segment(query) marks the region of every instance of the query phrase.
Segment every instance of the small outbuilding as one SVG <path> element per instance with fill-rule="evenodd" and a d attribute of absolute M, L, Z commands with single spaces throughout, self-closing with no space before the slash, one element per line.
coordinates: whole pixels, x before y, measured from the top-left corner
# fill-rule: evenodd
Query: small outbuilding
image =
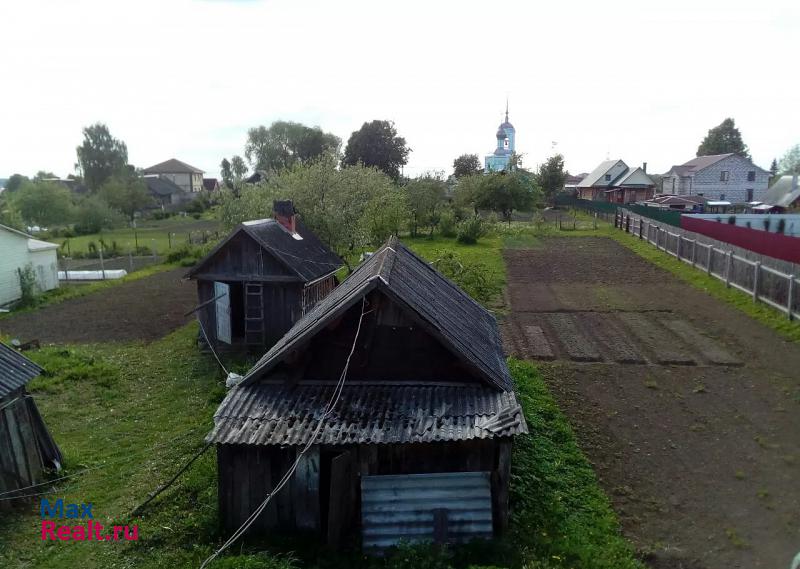
<path fill-rule="evenodd" d="M 27 383 L 42 372 L 41 368 L 16 350 L 0 342 L 0 493 L 13 498 L 15 490 L 29 487 L 44 481 L 46 471 L 51 469 L 60 470 L 63 456 L 48 431 L 33 399 L 26 390 Z M 4 509 L 4 505 L 9 506 L 13 501 L 0 501 L 0 510 Z"/>
<path fill-rule="evenodd" d="M 299 220 L 291 201 L 275 201 L 273 218 L 244 222 L 187 273 L 186 277 L 197 281 L 198 299 L 197 316 L 206 337 L 215 350 L 248 349 L 262 352 L 277 342 L 302 315 L 333 290 L 337 282 L 335 274 L 343 265 L 342 260 L 326 246 Z"/>
<path fill-rule="evenodd" d="M 44 292 L 58 287 L 57 244 L 46 242 L 20 231 L 0 224 L 0 307 L 18 300 L 22 297 L 21 274 L 29 275 L 37 292 Z"/>
<path fill-rule="evenodd" d="M 528 431 L 505 360 L 495 318 L 477 302 L 393 237 L 293 326 L 228 395 L 215 413 L 213 430 L 206 439 L 217 446 L 220 520 L 228 533 L 238 529 L 288 472 L 288 485 L 274 497 L 249 530 L 257 535 L 276 530 L 311 531 L 333 546 L 359 536 L 364 549 L 386 548 L 403 540 L 454 542 L 491 537 L 507 528 L 512 437 Z"/>

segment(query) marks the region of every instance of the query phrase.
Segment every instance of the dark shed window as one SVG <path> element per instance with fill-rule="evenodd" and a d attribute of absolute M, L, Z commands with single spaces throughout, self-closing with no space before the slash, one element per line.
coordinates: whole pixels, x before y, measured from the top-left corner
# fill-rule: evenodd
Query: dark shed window
<path fill-rule="evenodd" d="M 747 180 L 751 182 L 754 181 L 755 181 L 755 175 L 756 175 L 755 171 L 748 171 L 748 175 Z"/>

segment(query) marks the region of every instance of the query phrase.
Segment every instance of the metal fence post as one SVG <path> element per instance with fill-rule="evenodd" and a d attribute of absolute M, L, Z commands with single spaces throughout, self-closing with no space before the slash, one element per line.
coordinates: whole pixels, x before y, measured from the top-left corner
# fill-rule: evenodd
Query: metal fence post
<path fill-rule="evenodd" d="M 676 256 L 678 260 L 681 260 L 681 249 L 682 237 L 679 233 L 678 236 L 676 247 Z"/>
<path fill-rule="evenodd" d="M 103 257 L 103 247 L 104 246 L 100 245 L 99 250 L 99 256 L 100 264 L 101 268 L 102 280 L 105 280 L 104 258 Z"/>
<path fill-rule="evenodd" d="M 730 277 L 732 261 L 732 251 L 728 251 L 726 259 L 725 281 L 726 287 L 730 287 Z"/>
<path fill-rule="evenodd" d="M 788 319 L 791 320 L 793 319 L 793 300 L 795 279 L 795 275 L 789 275 L 788 291 L 787 306 L 787 311 Z"/>
<path fill-rule="evenodd" d="M 707 254 L 707 267 L 706 267 L 708 276 L 709 275 L 711 275 L 712 269 L 713 245 L 709 244 L 708 243 Z"/>
<path fill-rule="evenodd" d="M 759 276 L 761 264 L 760 262 L 756 262 L 754 266 L 753 294 L 753 302 L 758 302 L 758 294 Z"/>
<path fill-rule="evenodd" d="M 692 248 L 691 261 L 691 265 L 696 268 L 696 254 L 697 240 L 695 239 L 693 240 L 692 241 Z"/>

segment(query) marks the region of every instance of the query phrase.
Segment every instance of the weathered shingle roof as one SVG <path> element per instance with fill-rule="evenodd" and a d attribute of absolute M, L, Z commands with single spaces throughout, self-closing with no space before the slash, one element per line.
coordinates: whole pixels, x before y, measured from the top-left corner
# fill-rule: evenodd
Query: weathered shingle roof
<path fill-rule="evenodd" d="M 458 385 L 414 385 L 346 383 L 331 415 L 326 419 L 316 440 L 317 444 L 362 444 L 435 442 L 511 436 L 528 432 L 520 405 L 511 391 L 498 391 L 490 388 Z M 301 384 L 295 385 L 258 383 L 253 385 L 240 385 L 231 391 L 215 413 L 213 431 L 205 438 L 209 442 L 224 444 L 283 445 L 299 445 L 307 443 L 316 429 L 335 388 L 334 384 L 316 385 Z"/>
<path fill-rule="evenodd" d="M 318 237 L 300 222 L 296 220 L 296 235 L 294 235 L 274 219 L 264 219 L 244 222 L 234 229 L 231 234 L 193 267 L 186 276 L 191 277 L 197 274 L 203 266 L 233 239 L 237 234 L 244 232 L 252 238 L 262 247 L 277 258 L 298 277 L 305 282 L 309 282 L 338 270 L 343 265 L 343 261 L 317 238 Z"/>
<path fill-rule="evenodd" d="M 0 342 L 0 398 L 4 397 L 10 393 L 26 385 L 29 381 L 37 376 L 42 372 L 43 369 L 16 350 Z"/>
<path fill-rule="evenodd" d="M 202 174 L 203 171 L 186 163 L 173 158 L 144 169 L 144 174 L 155 174 L 178 173 L 185 173 L 185 172 Z"/>
<path fill-rule="evenodd" d="M 429 330 L 464 363 L 473 369 L 479 378 L 501 390 L 512 391 L 512 384 L 504 356 L 495 317 L 453 283 L 393 237 L 388 242 L 363 263 L 340 285 L 297 322 L 267 353 L 246 376 L 244 382 L 252 382 L 262 377 L 289 354 L 293 347 L 311 338 L 328 323 L 343 313 L 373 289 L 380 289 L 414 313 L 427 325 Z"/>

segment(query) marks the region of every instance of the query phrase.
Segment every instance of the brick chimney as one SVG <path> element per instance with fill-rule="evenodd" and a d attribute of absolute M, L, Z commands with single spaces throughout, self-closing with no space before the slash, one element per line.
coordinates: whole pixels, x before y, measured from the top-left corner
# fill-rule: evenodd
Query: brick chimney
<path fill-rule="evenodd" d="M 642 169 L 645 174 L 647 171 L 647 162 L 643 162 Z"/>
<path fill-rule="evenodd" d="M 295 234 L 296 232 L 296 212 L 292 200 L 275 200 L 273 203 L 273 218 L 286 228 L 290 233 Z"/>

